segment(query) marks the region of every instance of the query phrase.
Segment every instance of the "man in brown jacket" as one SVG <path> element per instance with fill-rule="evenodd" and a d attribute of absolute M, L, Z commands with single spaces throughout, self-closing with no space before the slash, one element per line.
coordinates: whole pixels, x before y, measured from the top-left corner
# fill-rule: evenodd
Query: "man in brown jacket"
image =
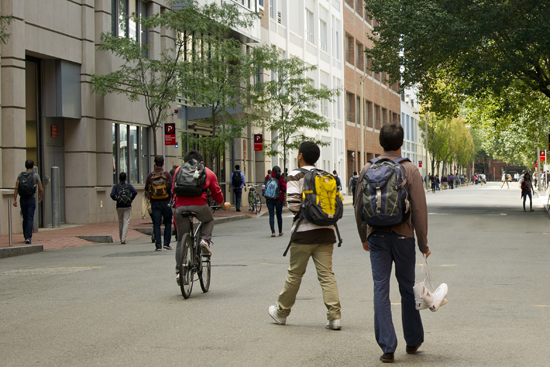
<path fill-rule="evenodd" d="M 364 250 L 370 251 L 370 255 L 374 286 L 375 335 L 378 343 L 384 353 L 380 358 L 381 362 L 390 363 L 394 362 L 394 355 L 397 345 L 397 339 L 392 320 L 390 299 L 389 294 L 392 263 L 395 263 L 395 272 L 401 296 L 401 314 L 407 353 L 414 355 L 424 340 L 424 335 L 422 323 L 419 312 L 415 308 L 415 302 L 413 289 L 415 280 L 415 242 L 414 231 L 418 240 L 418 246 L 421 252 L 427 256 L 431 253 L 427 245 L 427 208 L 424 190 L 420 174 L 416 166 L 409 161 L 403 161 L 402 165 L 405 171 L 411 214 L 408 220 L 392 227 L 371 227 L 365 223 L 362 216 L 363 208 L 363 179 L 372 163 L 368 163 L 362 168 L 357 185 L 355 213 L 358 231 Z M 403 129 L 399 123 L 391 123 L 383 126 L 380 132 L 379 141 L 385 152 L 377 158 L 393 160 L 401 157 L 400 150 L 403 144 Z"/>

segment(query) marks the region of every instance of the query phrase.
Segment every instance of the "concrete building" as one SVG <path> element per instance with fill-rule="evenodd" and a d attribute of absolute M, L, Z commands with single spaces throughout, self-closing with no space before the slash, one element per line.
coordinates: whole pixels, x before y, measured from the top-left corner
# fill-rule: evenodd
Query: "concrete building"
<path fill-rule="evenodd" d="M 341 0 L 265 0 L 260 2 L 260 7 L 262 14 L 262 43 L 278 48 L 287 58 L 296 57 L 302 60 L 307 64 L 317 66 L 316 70 L 308 75 L 314 82 L 314 87 L 319 88 L 338 89 L 342 92 L 344 87 L 343 26 L 343 5 Z M 327 101 L 321 103 L 317 110 L 320 114 L 324 115 L 331 125 L 328 132 L 305 131 L 306 136 L 311 136 L 330 144 L 325 147 L 321 147 L 321 157 L 315 166 L 330 172 L 336 170 L 342 178 L 344 177 L 345 163 L 344 136 L 344 117 L 343 92 L 332 104 Z M 289 171 L 297 167 L 297 152 L 291 151 L 288 156 L 288 163 Z M 282 166 L 283 157 L 279 156 L 272 159 L 271 164 Z M 270 132 L 264 131 L 265 136 L 271 137 Z M 343 186 L 347 184 L 346 180 L 342 179 Z M 264 75 L 265 79 L 272 75 Z M 272 168 L 268 165 L 265 170 Z"/>
<path fill-rule="evenodd" d="M 367 38 L 367 34 L 371 34 L 375 20 L 364 10 L 364 0 L 341 0 L 343 4 L 344 32 L 345 79 L 344 84 L 345 114 L 346 122 L 345 131 L 346 137 L 345 142 L 347 161 L 347 168 L 344 181 L 349 181 L 354 171 L 360 171 L 361 165 L 361 148 L 363 147 L 363 163 L 383 152 L 378 140 L 379 130 L 384 124 L 395 121 L 400 122 L 400 99 L 399 90 L 396 85 L 387 85 L 385 73 L 375 73 L 369 70 L 371 63 L 365 56 L 364 50 L 373 46 L 371 41 Z M 363 124 L 363 132 L 361 135 L 361 120 Z M 361 136 L 363 136 L 363 146 L 361 143 Z"/>
<path fill-rule="evenodd" d="M 424 168 L 426 167 L 424 164 L 425 159 L 424 152 L 424 145 L 422 137 L 422 133 L 419 127 L 419 107 L 415 94 L 411 91 L 406 90 L 401 95 L 401 123 L 404 130 L 404 142 L 402 150 L 402 156 L 408 158 L 419 168 L 419 162 L 423 163 L 423 169 L 420 170 L 422 176 L 425 176 Z"/>
<path fill-rule="evenodd" d="M 1 46 L 1 70 L 0 171 L 0 234 L 8 234 L 7 217 L 8 200 L 12 200 L 17 175 L 24 170 L 24 161 L 29 158 L 34 160 L 44 184 L 44 202 L 38 206 L 37 217 L 39 228 L 52 226 L 51 170 L 55 165 L 60 171 L 60 218 L 62 223 L 78 224 L 103 222 L 116 220 L 115 204 L 108 195 L 120 171 L 127 172 L 129 180 L 140 193 L 134 204 L 133 218 L 139 217 L 145 178 L 152 169 L 153 151 L 152 133 L 144 104 L 139 102 L 130 103 L 124 95 L 111 94 L 103 97 L 92 93 L 91 76 L 116 71 L 122 62 L 110 53 L 96 50 L 103 32 L 112 32 L 120 37 L 131 37 L 150 46 L 149 58 L 158 58 L 170 42 L 170 35 L 163 29 L 141 29 L 140 25 L 126 20 L 125 16 L 134 12 L 145 16 L 167 10 L 170 6 L 167 0 L 2 0 L 0 12 L 4 15 L 13 15 L 14 19 L 7 29 L 11 36 L 6 44 Z M 182 147 L 167 146 L 165 152 L 165 169 L 181 162 Z M 259 42 L 259 20 L 257 25 L 248 30 L 235 30 L 236 37 Z M 242 11 L 256 11 L 260 0 L 238 0 Z M 165 122 L 175 122 L 179 133 L 183 130 L 182 114 L 174 114 Z M 21 233 L 21 216 L 14 209 L 13 226 L 15 233 Z M 157 145 L 162 148 L 163 134 L 158 130 Z"/>

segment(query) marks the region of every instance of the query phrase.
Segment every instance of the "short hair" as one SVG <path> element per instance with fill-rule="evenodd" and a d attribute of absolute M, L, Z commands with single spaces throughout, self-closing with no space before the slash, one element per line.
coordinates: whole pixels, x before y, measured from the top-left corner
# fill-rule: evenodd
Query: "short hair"
<path fill-rule="evenodd" d="M 157 155 L 154 160 L 155 165 L 158 167 L 162 167 L 164 164 L 164 157 L 160 155 Z"/>
<path fill-rule="evenodd" d="M 395 122 L 391 122 L 383 126 L 380 131 L 379 138 L 380 145 L 383 147 L 384 151 L 396 151 L 400 149 L 403 144 L 404 134 L 403 128 L 400 124 Z"/>
<path fill-rule="evenodd" d="M 337 171 L 335 170 L 333 170 L 333 174 L 336 175 L 337 173 Z"/>
<path fill-rule="evenodd" d="M 267 173 L 270 174 L 272 173 L 272 170 L 268 170 Z"/>
<path fill-rule="evenodd" d="M 189 150 L 184 156 L 184 162 L 188 162 L 192 160 L 193 159 L 197 160 L 199 162 L 203 162 L 204 160 L 203 156 L 202 155 L 199 151 L 195 150 Z"/>
<path fill-rule="evenodd" d="M 358 174 L 356 170 L 355 172 L 354 170 L 353 175 L 357 175 Z"/>
<path fill-rule="evenodd" d="M 34 161 L 31 159 L 27 159 L 25 162 L 25 168 L 28 169 L 32 169 L 34 166 Z"/>
<path fill-rule="evenodd" d="M 235 169 L 238 170 L 240 169 L 240 165 L 236 164 L 238 165 L 235 165 Z"/>
<path fill-rule="evenodd" d="M 125 172 L 121 172 L 119 175 L 119 180 L 122 181 L 126 181 L 127 178 L 127 174 Z"/>
<path fill-rule="evenodd" d="M 318 145 L 314 142 L 312 141 L 305 141 L 300 144 L 299 149 L 299 153 L 301 153 L 304 161 L 308 164 L 313 165 L 316 163 L 320 156 L 320 149 Z"/>

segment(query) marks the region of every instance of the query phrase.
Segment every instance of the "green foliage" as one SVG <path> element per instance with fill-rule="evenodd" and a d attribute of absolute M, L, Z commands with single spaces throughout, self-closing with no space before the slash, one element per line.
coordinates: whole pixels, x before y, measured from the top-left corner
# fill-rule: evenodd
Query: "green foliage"
<path fill-rule="evenodd" d="M 537 0 L 502 0 L 490 1 L 468 0 L 368 0 L 366 7 L 378 21 L 371 38 L 375 46 L 366 52 L 373 61 L 374 72 L 386 71 L 392 77 L 392 81 L 401 83 L 401 87 L 420 85 L 422 101 L 431 105 L 432 111 L 456 114 L 465 96 L 479 98 L 487 94 L 497 97 L 505 96 L 509 86 L 516 84 L 522 86 L 518 91 L 535 91 L 550 98 L 550 38 L 547 33 L 550 28 L 550 2 Z"/>
<path fill-rule="evenodd" d="M 272 142 L 266 148 L 265 154 L 274 156 L 282 153 L 284 160 L 284 167 L 286 169 L 288 150 L 297 150 L 301 142 L 308 140 L 314 141 L 321 146 L 327 146 L 326 142 L 307 136 L 307 130 L 320 131 L 328 131 L 329 123 L 323 115 L 315 111 L 324 100 L 332 101 L 339 91 L 322 88 L 314 88 L 312 79 L 307 77 L 307 73 L 316 69 L 316 66 L 308 66 L 300 59 L 293 57 L 286 59 L 276 50 L 265 46 L 255 48 L 253 52 L 256 70 L 262 70 L 271 71 L 276 77 L 272 80 L 260 82 L 248 87 L 252 109 L 252 113 L 258 126 L 264 127 L 272 131 Z"/>
<path fill-rule="evenodd" d="M 13 16 L 9 15 L 8 16 L 4 15 L 0 15 L 0 42 L 4 44 L 6 44 L 10 36 L 10 35 L 7 31 L 7 25 L 9 25 L 13 19 Z"/>

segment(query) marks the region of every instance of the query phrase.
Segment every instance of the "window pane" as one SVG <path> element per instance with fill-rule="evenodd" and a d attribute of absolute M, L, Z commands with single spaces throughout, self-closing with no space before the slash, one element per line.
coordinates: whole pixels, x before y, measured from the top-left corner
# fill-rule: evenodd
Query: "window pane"
<path fill-rule="evenodd" d="M 119 137 L 119 150 L 120 154 L 119 159 L 119 168 L 120 172 L 126 172 L 128 175 L 128 152 L 129 154 L 128 147 L 128 125 L 119 124 L 119 130 L 120 128 Z"/>
<path fill-rule="evenodd" d="M 130 182 L 135 183 L 139 182 L 138 181 L 138 143 L 137 139 L 138 135 L 137 126 L 130 126 L 129 147 L 129 175 Z"/>
<path fill-rule="evenodd" d="M 126 22 L 126 17 L 128 13 L 127 6 L 127 1 L 129 0 L 118 0 L 118 37 L 127 37 Z"/>
<path fill-rule="evenodd" d="M 137 40 L 137 25 L 135 21 L 131 19 L 128 20 L 129 28 L 129 38 L 134 39 L 132 40 Z M 129 6 L 128 17 L 132 14 L 137 12 L 136 5 L 136 0 L 129 0 Z"/>
<path fill-rule="evenodd" d="M 147 28 L 140 24 L 139 25 L 139 32 L 140 30 L 139 38 L 139 42 L 142 44 L 148 44 L 148 32 Z M 139 12 L 140 18 L 146 18 L 147 16 L 147 3 L 140 1 L 139 4 L 140 7 Z"/>
<path fill-rule="evenodd" d="M 112 157 L 113 177 L 113 183 L 117 183 L 117 175 L 116 171 L 117 161 L 117 147 L 116 143 L 117 141 L 116 132 L 117 124 L 112 124 L 112 139 L 113 143 L 112 148 Z"/>
<path fill-rule="evenodd" d="M 145 183 L 148 174 L 150 170 L 149 163 L 148 155 L 149 149 L 149 144 L 148 133 L 149 129 L 145 127 L 140 127 L 140 150 L 141 154 L 140 161 L 140 170 L 141 174 L 140 183 Z"/>

